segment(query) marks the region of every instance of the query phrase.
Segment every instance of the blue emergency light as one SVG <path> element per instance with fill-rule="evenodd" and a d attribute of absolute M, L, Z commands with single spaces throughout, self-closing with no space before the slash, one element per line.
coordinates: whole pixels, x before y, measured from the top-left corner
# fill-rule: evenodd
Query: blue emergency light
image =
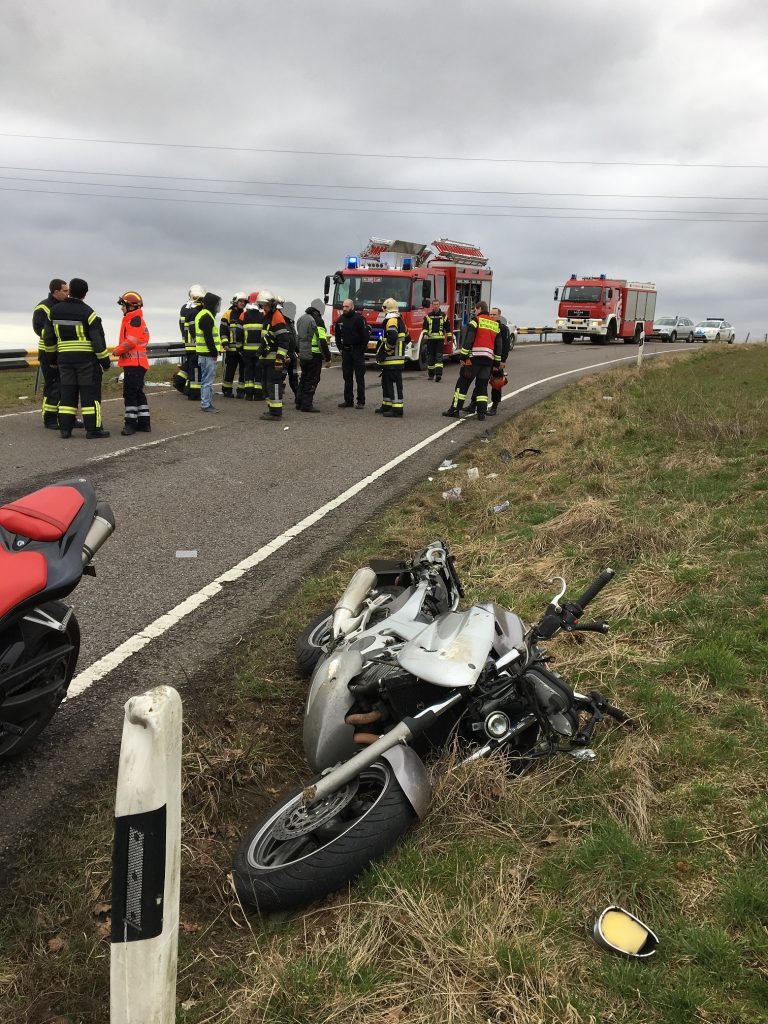
<path fill-rule="evenodd" d="M 346 259 L 346 265 L 347 269 L 358 269 L 358 256 L 348 256 Z"/>
<path fill-rule="evenodd" d="M 402 265 L 402 270 L 412 270 L 413 266 L 413 260 L 411 257 L 403 258 Z"/>

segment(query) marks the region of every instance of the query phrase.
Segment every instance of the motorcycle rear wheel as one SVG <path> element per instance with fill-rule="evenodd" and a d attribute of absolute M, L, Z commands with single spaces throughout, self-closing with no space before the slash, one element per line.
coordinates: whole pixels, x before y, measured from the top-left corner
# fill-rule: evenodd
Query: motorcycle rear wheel
<path fill-rule="evenodd" d="M 245 835 L 234 858 L 233 873 L 236 890 L 242 902 L 259 911 L 289 910 L 304 906 L 333 892 L 354 878 L 373 861 L 384 856 L 416 821 L 416 814 L 399 785 L 390 764 L 382 759 L 361 772 L 355 797 L 334 814 L 334 801 L 338 802 L 339 794 L 333 794 L 326 800 L 312 806 L 311 811 L 318 824 L 313 829 L 309 820 L 302 832 L 300 799 L 305 787 L 286 796 Z M 297 818 L 299 823 L 293 836 L 285 837 Z"/>
<path fill-rule="evenodd" d="M 56 689 L 42 701 L 39 707 L 30 715 L 20 719 L 14 718 L 13 724 L 23 731 L 19 733 L 5 731 L 2 726 L 4 702 L 0 701 L 0 761 L 16 756 L 27 749 L 48 724 L 64 698 L 75 671 L 79 654 L 80 642 L 80 629 L 75 614 L 70 614 L 64 634 L 23 620 L 18 625 L 20 635 L 26 645 L 21 661 L 14 667 L 23 668 L 23 664 L 62 647 L 62 656 L 41 669 L 12 692 L 13 696 L 33 695 L 35 689 L 57 684 Z M 50 602 L 40 606 L 40 610 L 62 621 L 67 610 L 66 606 L 58 602 Z M 66 652 L 65 648 L 70 646 L 72 650 Z"/>

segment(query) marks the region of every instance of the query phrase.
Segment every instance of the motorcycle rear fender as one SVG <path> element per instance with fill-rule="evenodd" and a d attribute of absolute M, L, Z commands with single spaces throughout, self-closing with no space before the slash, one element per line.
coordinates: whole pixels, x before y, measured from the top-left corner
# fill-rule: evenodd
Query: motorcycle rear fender
<path fill-rule="evenodd" d="M 322 771 L 352 756 L 360 750 L 354 743 L 354 727 L 345 723 L 345 719 L 354 701 L 347 685 L 362 671 L 363 661 L 359 652 L 347 650 L 321 659 L 313 673 L 306 705 L 303 728 L 303 745 L 308 761 L 316 771 Z"/>
<path fill-rule="evenodd" d="M 431 784 L 424 764 L 412 748 L 402 745 L 398 745 L 385 752 L 382 756 L 390 765 L 400 786 L 419 819 L 423 819 L 431 802 L 432 792 Z"/>

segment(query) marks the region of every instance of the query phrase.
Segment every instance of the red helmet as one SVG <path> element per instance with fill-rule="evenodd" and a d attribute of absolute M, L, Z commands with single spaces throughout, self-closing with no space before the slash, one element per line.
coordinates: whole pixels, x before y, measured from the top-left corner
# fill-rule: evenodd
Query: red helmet
<path fill-rule="evenodd" d="M 259 295 L 259 291 L 254 291 L 248 295 L 248 301 L 250 304 L 254 304 L 257 302 Z"/>
<path fill-rule="evenodd" d="M 127 291 L 120 296 L 117 303 L 122 306 L 137 308 L 143 306 L 143 300 L 140 294 L 135 291 Z"/>

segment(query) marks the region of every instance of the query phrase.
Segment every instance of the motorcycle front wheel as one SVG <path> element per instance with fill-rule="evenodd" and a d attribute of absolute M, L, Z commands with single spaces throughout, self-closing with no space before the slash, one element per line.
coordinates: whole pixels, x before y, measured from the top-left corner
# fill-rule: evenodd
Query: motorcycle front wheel
<path fill-rule="evenodd" d="M 373 861 L 384 856 L 414 823 L 416 814 L 402 790 L 389 763 L 381 759 L 368 767 L 348 787 L 342 787 L 326 799 L 306 807 L 301 800 L 305 787 L 286 796 L 245 835 L 235 856 L 233 874 L 236 890 L 242 902 L 260 911 L 288 910 L 304 906 L 333 892 L 354 878 Z"/>
<path fill-rule="evenodd" d="M 80 630 L 75 614 L 70 614 L 63 633 L 23 619 L 15 628 L 24 647 L 22 657 L 14 666 L 15 671 L 30 663 L 29 673 L 16 684 L 9 686 L 4 700 L 0 701 L 0 761 L 16 756 L 26 750 L 47 725 L 64 698 L 76 668 L 80 645 Z M 62 622 L 68 607 L 58 602 L 50 602 L 40 606 L 40 611 Z M 33 663 L 48 656 L 47 663 L 36 669 Z"/>

